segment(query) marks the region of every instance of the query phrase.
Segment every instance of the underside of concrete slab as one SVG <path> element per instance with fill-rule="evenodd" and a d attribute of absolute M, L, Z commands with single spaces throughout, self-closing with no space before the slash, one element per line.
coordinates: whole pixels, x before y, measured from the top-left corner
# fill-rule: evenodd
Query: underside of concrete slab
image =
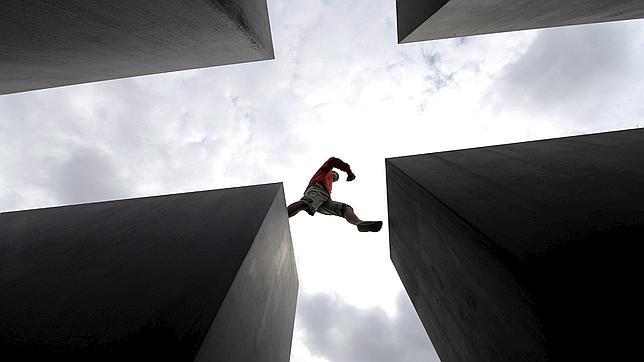
<path fill-rule="evenodd" d="M 273 59 L 273 50 L 266 0 L 157 0 L 69 1 L 29 1 L 7 0 L 0 3 L 0 94 L 6 94 L 97 81 L 260 60 Z"/>
<path fill-rule="evenodd" d="M 236 361 L 289 361 L 298 283 L 282 184 L 264 185 L 4 213 L 0 217 L 0 355 L 7 360 L 45 360 L 51 358 L 76 361 L 154 360 L 193 361 L 217 360 Z"/>
<path fill-rule="evenodd" d="M 631 130 L 395 158 L 386 160 L 391 258 L 412 301 L 442 361 L 488 361 L 606 359 L 637 353 L 637 346 L 628 330 L 633 316 L 641 316 L 634 286 L 641 283 L 641 243 L 644 233 L 644 129 Z"/>
<path fill-rule="evenodd" d="M 566 1 L 552 0 L 535 1 L 530 0 L 397 0 L 398 42 L 405 43 L 513 31 L 613 21 L 644 18 L 644 2 L 637 0 L 570 0 Z"/>

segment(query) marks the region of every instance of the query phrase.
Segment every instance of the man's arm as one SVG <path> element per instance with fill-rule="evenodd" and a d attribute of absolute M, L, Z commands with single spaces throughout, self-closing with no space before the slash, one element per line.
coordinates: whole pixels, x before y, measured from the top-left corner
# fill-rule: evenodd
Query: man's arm
<path fill-rule="evenodd" d="M 331 157 L 322 165 L 321 170 L 324 170 L 326 172 L 330 171 L 334 168 L 337 168 L 347 173 L 347 181 L 351 181 L 355 179 L 355 175 L 352 171 L 349 164 L 336 157 Z"/>

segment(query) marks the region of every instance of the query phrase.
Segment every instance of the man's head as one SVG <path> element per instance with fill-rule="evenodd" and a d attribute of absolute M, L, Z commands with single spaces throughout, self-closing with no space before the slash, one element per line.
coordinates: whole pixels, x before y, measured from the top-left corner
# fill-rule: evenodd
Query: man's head
<path fill-rule="evenodd" d="M 339 180 L 339 174 L 335 171 L 331 171 L 333 176 L 333 182 L 335 182 Z"/>

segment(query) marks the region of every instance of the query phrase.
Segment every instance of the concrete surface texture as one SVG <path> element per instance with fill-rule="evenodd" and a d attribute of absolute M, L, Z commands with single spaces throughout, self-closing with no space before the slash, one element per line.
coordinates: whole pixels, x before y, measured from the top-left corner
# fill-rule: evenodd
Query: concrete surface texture
<path fill-rule="evenodd" d="M 111 79 L 236 63 L 270 59 L 274 58 L 266 0 L 117 0 L 104 2 L 71 0 L 61 2 L 40 0 L 29 1 L 7 0 L 0 3 L 0 94 L 4 94 Z"/>
<path fill-rule="evenodd" d="M 95 203 L 6 213 L 0 214 L 0 355 L 6 361 L 59 359 L 77 361 L 99 360 L 248 361 L 289 361 L 298 284 L 282 184 L 268 184 L 256 186 Z"/>
<path fill-rule="evenodd" d="M 530 0 L 397 0 L 398 41 L 404 43 L 521 30 L 613 21 L 644 18 L 644 2 L 637 0 L 570 0 L 566 1 L 552 0 L 534 1 Z"/>
<path fill-rule="evenodd" d="M 635 285 L 641 284 L 640 258 L 644 231 L 644 129 L 614 132 L 396 158 L 386 160 L 391 258 L 442 361 L 486 361 L 612 359 L 638 352 L 629 327 L 633 320 L 642 318 Z"/>

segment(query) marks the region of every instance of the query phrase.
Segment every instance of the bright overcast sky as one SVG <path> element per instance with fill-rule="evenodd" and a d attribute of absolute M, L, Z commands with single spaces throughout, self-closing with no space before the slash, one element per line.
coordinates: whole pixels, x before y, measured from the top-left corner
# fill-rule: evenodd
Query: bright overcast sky
<path fill-rule="evenodd" d="M 362 219 L 387 219 L 384 158 L 397 156 L 644 126 L 644 22 L 635 21 L 493 35 L 402 45 L 396 45 L 395 0 L 268 0 L 276 60 L 150 76 L 0 96 L 0 211 L 284 181 L 287 203 L 299 199 L 310 177 L 330 155 L 349 162 L 358 178 L 353 183 L 334 183 L 333 198 L 351 204 Z M 438 360 L 389 258 L 387 225 L 380 233 L 359 233 L 340 218 L 302 213 L 290 220 L 300 282 L 300 286 L 291 362 L 405 362 Z"/>

